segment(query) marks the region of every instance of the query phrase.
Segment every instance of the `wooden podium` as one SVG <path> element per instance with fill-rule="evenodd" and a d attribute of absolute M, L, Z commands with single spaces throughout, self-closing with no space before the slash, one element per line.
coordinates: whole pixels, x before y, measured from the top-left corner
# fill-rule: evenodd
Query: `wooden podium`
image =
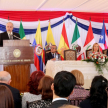
<path fill-rule="evenodd" d="M 25 92 L 27 89 L 27 84 L 29 80 L 30 76 L 30 64 L 33 63 L 34 63 L 34 48 L 29 45 L 29 40 L 3 40 L 3 47 L 0 47 L 0 64 L 4 65 L 4 70 L 9 72 L 10 73 L 12 78 L 10 79 L 12 79 L 11 86 L 18 89 L 21 92 Z"/>

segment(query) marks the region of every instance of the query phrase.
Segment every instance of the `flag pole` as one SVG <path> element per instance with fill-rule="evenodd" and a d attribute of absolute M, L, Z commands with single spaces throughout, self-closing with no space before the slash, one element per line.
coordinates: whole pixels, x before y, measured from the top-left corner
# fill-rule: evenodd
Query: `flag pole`
<path fill-rule="evenodd" d="M 21 16 L 20 21 L 22 21 L 22 17 Z"/>
<path fill-rule="evenodd" d="M 76 16 L 76 18 L 76 24 L 78 21 Z"/>
<path fill-rule="evenodd" d="M 9 15 L 8 17 L 8 22 L 9 20 Z"/>
<path fill-rule="evenodd" d="M 90 15 L 90 20 L 89 20 L 91 23 L 91 17 Z"/>

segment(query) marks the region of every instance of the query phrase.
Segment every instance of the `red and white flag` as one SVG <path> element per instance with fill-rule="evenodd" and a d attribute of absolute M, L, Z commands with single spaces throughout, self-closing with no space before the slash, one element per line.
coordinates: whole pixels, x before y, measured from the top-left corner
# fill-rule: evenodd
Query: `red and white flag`
<path fill-rule="evenodd" d="M 89 49 L 92 49 L 92 47 L 95 42 L 93 33 L 91 25 L 91 21 L 89 26 L 87 35 L 86 40 L 83 47 L 84 47 L 85 51 Z"/>

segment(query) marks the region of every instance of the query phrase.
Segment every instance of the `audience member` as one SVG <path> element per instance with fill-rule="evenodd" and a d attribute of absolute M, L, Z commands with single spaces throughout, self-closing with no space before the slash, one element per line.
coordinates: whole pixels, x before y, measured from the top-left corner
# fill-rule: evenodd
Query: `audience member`
<path fill-rule="evenodd" d="M 18 33 L 12 32 L 13 28 L 13 23 L 12 22 L 8 22 L 6 25 L 6 32 L 1 33 L 0 36 L 0 46 L 3 46 L 3 40 L 9 40 L 10 38 L 10 40 L 14 39 L 15 40 L 19 38 L 20 38 L 20 35 Z M 16 36 L 18 37 L 18 38 L 14 37 Z M 14 35 L 15 35 L 15 36 L 14 36 Z"/>
<path fill-rule="evenodd" d="M 53 100 L 51 106 L 48 108 L 58 108 L 65 104 L 69 104 L 68 100 L 67 100 L 69 95 L 73 92 L 73 89 L 76 83 L 76 79 L 75 79 L 74 75 L 69 72 L 65 71 L 60 71 L 62 72 L 58 72 L 55 76 L 54 78 L 54 82 L 51 86 L 52 91 L 53 89 Z"/>
<path fill-rule="evenodd" d="M 80 73 L 82 72 L 78 70 L 74 70 L 70 72 L 75 76 L 76 80 L 76 86 L 75 84 L 73 95 L 72 93 L 69 97 L 70 101 L 71 99 L 80 98 L 87 98 L 85 97 L 89 96 L 89 91 L 84 89 L 82 86 L 84 85 L 84 77 L 82 73 Z"/>
<path fill-rule="evenodd" d="M 95 76 L 92 82 L 90 90 L 90 95 L 87 99 L 80 103 L 80 107 L 83 108 L 107 108 L 107 94 L 105 88 L 106 90 L 107 84 L 107 79 L 100 75 L 101 76 Z"/>
<path fill-rule="evenodd" d="M 21 108 L 21 99 L 20 94 L 18 89 L 17 91 L 17 89 L 10 86 L 11 80 L 11 76 L 8 72 L 4 71 L 1 71 L 0 74 L 0 85 L 4 85 L 8 87 L 11 91 L 13 96 L 14 102 L 14 108 Z"/>
<path fill-rule="evenodd" d="M 0 85 L 0 108 L 14 108 L 14 102 L 12 94 L 10 90 L 7 86 L 3 85 Z"/>
<path fill-rule="evenodd" d="M 4 85 L 8 87 L 11 91 L 13 96 L 14 102 L 14 108 L 21 108 L 21 99 L 20 94 L 18 89 L 17 91 L 17 89 L 10 86 L 11 80 L 11 76 L 8 72 L 4 71 L 1 71 L 0 74 L 0 85 Z"/>
<path fill-rule="evenodd" d="M 46 64 L 48 60 L 56 60 L 57 50 L 57 46 L 56 45 L 52 45 L 51 48 L 51 52 L 47 53 L 45 56 L 45 64 Z"/>
<path fill-rule="evenodd" d="M 42 100 L 35 101 L 29 104 L 29 108 L 39 108 L 37 107 L 42 108 L 47 108 L 50 104 L 51 106 L 53 95 L 51 88 L 51 86 L 53 82 L 53 78 L 52 78 L 49 76 L 45 76 L 40 80 L 39 84 L 38 89 L 40 93 L 42 96 Z"/>
<path fill-rule="evenodd" d="M 23 96 L 22 97 L 22 108 L 27 108 L 26 101 L 31 102 L 31 101 L 40 100 L 41 99 L 41 95 L 38 91 L 38 87 L 40 79 L 44 76 L 44 73 L 41 71 L 36 71 L 32 72 L 32 73 L 30 77 L 30 81 L 29 79 L 28 85 L 29 89 L 28 87 L 29 91 L 28 89 L 29 92 L 25 92 Z"/>

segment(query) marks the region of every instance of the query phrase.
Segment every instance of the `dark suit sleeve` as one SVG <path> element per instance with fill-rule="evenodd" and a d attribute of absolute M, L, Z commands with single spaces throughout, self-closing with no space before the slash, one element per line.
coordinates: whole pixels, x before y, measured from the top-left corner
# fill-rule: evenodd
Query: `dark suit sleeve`
<path fill-rule="evenodd" d="M 19 39 L 20 37 L 20 35 L 18 34 Z"/>
<path fill-rule="evenodd" d="M 45 57 L 45 66 L 48 60 L 48 54 L 46 52 Z"/>
<path fill-rule="evenodd" d="M 1 32 L 0 35 L 0 46 L 2 46 L 1 39 Z"/>
<path fill-rule="evenodd" d="M 1 32 L 0 34 L 0 47 L 4 46 L 3 45 L 3 42 Z"/>
<path fill-rule="evenodd" d="M 15 106 L 14 104 L 15 108 L 21 108 L 21 97 L 19 91 L 20 90 L 16 90 L 14 94 L 15 96 L 14 97 L 15 101 L 14 99 L 15 103 L 14 101 L 15 104 Z"/>
<path fill-rule="evenodd" d="M 53 58 L 51 54 L 51 52 L 47 53 L 45 55 L 45 66 L 47 62 L 47 61 Z"/>

